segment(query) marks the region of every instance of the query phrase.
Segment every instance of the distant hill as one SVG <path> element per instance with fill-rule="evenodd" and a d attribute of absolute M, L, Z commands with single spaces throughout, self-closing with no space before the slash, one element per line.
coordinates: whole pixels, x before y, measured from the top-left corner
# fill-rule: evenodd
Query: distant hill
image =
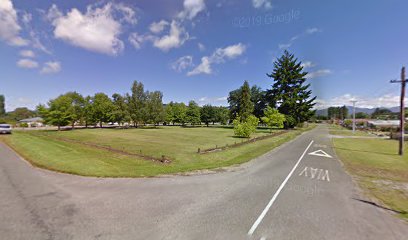
<path fill-rule="evenodd" d="M 367 114 L 371 114 L 374 112 L 376 108 L 360 108 L 356 107 L 355 111 L 357 112 L 355 113 L 362 112 L 363 112 Z M 328 108 L 324 108 L 326 109 L 322 109 L 316 110 L 316 115 L 319 116 L 327 116 L 328 110 Z M 386 108 L 393 112 L 399 112 L 399 107 L 392 107 L 390 108 Z M 346 106 L 348 109 L 349 114 L 351 114 L 353 110 L 353 107 L 351 106 Z"/>

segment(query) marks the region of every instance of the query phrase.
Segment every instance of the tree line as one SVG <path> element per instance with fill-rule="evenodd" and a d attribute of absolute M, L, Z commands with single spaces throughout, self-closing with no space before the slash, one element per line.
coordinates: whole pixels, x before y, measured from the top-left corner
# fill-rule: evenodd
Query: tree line
<path fill-rule="evenodd" d="M 207 124 L 217 122 L 225 124 L 229 121 L 229 113 L 228 108 L 208 105 L 201 107 L 194 101 L 190 101 L 187 106 L 183 103 L 171 102 L 168 104 L 163 104 L 163 94 L 159 91 L 145 91 L 143 83 L 134 81 L 130 92 L 123 95 L 115 93 L 110 97 L 104 93 L 97 93 L 93 96 L 83 96 L 76 92 L 69 92 L 52 99 L 45 105 L 41 105 L 37 106 L 37 111 L 46 124 L 57 126 L 59 130 L 61 126 L 71 125 L 73 129 L 76 124 L 80 124 L 86 127 L 99 125 L 101 128 L 104 123 L 117 123 L 122 126 L 126 123 L 131 124 L 135 127 L 142 125 L 151 124 L 157 125 L 161 123 L 165 125 L 170 124 L 179 124 L 184 125 L 188 124 L 195 125 L 203 123 Z"/>
<path fill-rule="evenodd" d="M 195 102 L 190 100 L 189 104 L 173 102 L 163 105 L 163 93 L 159 91 L 145 91 L 143 83 L 135 81 L 132 85 L 130 93 L 122 94 L 115 93 L 111 97 L 103 93 L 97 93 L 92 96 L 83 96 L 76 92 L 68 92 L 50 100 L 47 104 L 38 105 L 36 110 L 46 123 L 60 127 L 68 125 L 82 124 L 86 127 L 93 125 L 102 127 L 104 123 L 131 124 L 136 127 L 147 124 L 159 125 L 176 124 L 184 125 L 188 124 L 195 125 L 203 123 L 207 125 L 217 123 L 225 124 L 234 123 L 236 135 L 247 136 L 251 134 L 259 123 L 263 122 L 271 127 L 292 128 L 310 119 L 314 114 L 313 108 L 316 97 L 312 97 L 312 92 L 309 88 L 311 84 L 306 84 L 306 78 L 307 72 L 303 71 L 303 67 L 300 61 L 286 50 L 283 55 L 273 63 L 273 71 L 265 75 L 271 79 L 271 88 L 264 90 L 255 85 L 251 87 L 246 80 L 241 87 L 230 92 L 228 98 L 229 107 L 219 107 L 207 105 L 201 107 Z"/>

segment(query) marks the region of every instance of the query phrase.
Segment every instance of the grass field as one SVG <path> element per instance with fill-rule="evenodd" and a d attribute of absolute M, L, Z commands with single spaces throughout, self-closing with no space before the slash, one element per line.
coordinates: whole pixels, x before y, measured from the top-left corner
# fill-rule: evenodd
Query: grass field
<path fill-rule="evenodd" d="M 383 139 L 333 139 L 336 152 L 345 165 L 346 169 L 356 178 L 359 184 L 369 196 L 373 197 L 379 200 L 388 207 L 396 211 L 400 212 L 400 216 L 408 221 L 408 154 L 403 157 L 397 155 L 398 145 L 398 141 Z M 408 153 L 408 147 L 404 149 Z"/>
<path fill-rule="evenodd" d="M 344 136 L 374 136 L 365 131 L 357 130 L 356 130 L 354 134 L 353 133 L 352 131 L 344 127 L 337 125 L 332 124 L 329 128 L 329 132 L 331 135 Z"/>
<path fill-rule="evenodd" d="M 247 161 L 265 153 L 277 146 L 292 139 L 307 129 L 291 131 L 281 135 L 222 151 L 204 154 L 197 154 L 198 148 L 204 149 L 233 144 L 243 139 L 233 137 L 233 130 L 229 128 L 203 127 L 196 128 L 164 127 L 163 128 L 139 129 L 88 129 L 69 131 L 15 131 L 12 135 L 0 137 L 1 140 L 5 142 L 34 165 L 51 170 L 88 176 L 113 177 L 136 177 L 151 176 L 191 171 L 195 170 L 210 169 L 239 164 Z M 160 158 L 162 154 L 171 159 L 172 163 L 166 164 L 145 159 L 91 146 L 85 144 L 94 144 L 133 154 L 139 154 L 141 149 L 144 155 Z M 254 137 L 269 134 L 269 129 L 258 130 Z"/>

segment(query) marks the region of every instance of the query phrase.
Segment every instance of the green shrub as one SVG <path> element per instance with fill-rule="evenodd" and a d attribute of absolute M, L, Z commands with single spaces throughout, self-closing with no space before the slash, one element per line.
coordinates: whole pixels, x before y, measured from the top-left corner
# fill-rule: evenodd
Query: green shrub
<path fill-rule="evenodd" d="M 247 121 L 242 122 L 240 117 L 237 117 L 233 122 L 234 128 L 234 132 L 235 136 L 243 137 L 248 138 L 255 132 L 257 127 L 259 123 L 259 119 L 253 115 L 251 115 L 245 120 Z"/>

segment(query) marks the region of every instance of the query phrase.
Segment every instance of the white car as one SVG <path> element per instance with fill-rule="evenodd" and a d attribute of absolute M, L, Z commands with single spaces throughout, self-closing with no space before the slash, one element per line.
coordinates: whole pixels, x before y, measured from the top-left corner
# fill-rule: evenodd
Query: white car
<path fill-rule="evenodd" d="M 0 124 L 0 133 L 5 134 L 11 134 L 12 130 L 12 129 L 11 125 L 7 124 Z"/>

